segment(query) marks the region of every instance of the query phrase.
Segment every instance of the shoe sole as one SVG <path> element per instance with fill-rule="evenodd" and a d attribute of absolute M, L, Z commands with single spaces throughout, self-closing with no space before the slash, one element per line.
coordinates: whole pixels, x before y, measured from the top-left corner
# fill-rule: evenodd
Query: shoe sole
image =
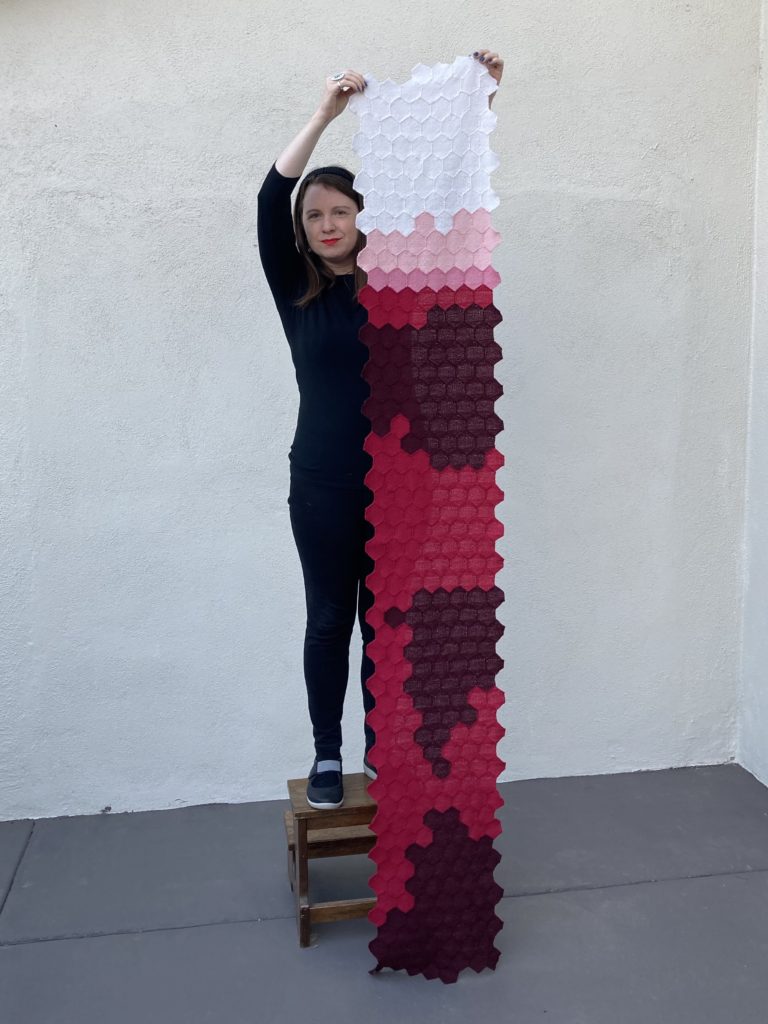
<path fill-rule="evenodd" d="M 366 776 L 373 780 L 377 780 L 377 773 L 375 769 L 369 768 L 364 762 L 363 766 L 364 772 Z"/>
<path fill-rule="evenodd" d="M 313 801 L 308 797 L 306 797 L 308 805 L 316 809 L 337 809 L 343 805 L 343 798 L 339 803 L 323 802 L 317 802 Z"/>

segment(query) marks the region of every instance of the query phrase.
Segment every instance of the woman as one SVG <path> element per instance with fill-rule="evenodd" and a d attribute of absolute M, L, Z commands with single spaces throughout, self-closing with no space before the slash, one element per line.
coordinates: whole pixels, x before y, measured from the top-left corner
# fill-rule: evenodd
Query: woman
<path fill-rule="evenodd" d="M 353 173 L 336 165 L 311 169 L 299 186 L 292 217 L 290 197 L 324 129 L 345 110 L 351 93 L 365 90 L 363 75 L 351 70 L 327 78 L 320 106 L 269 169 L 258 195 L 258 239 L 263 268 L 291 350 L 300 396 L 298 421 L 290 453 L 289 511 L 292 530 L 302 566 L 307 613 L 303 660 L 316 755 L 307 783 L 307 801 L 315 808 L 336 808 L 343 804 L 341 716 L 348 678 L 350 638 L 357 614 L 363 640 L 361 680 L 366 715 L 375 703 L 366 683 L 374 669 L 366 650 L 374 634 L 364 617 L 374 598 L 364 582 L 374 567 L 364 547 L 373 532 L 364 515 L 373 495 L 363 482 L 372 462 L 363 445 L 371 424 L 361 411 L 370 390 L 361 375 L 369 353 L 357 336 L 368 315 L 356 297 L 366 278 L 355 260 L 366 239 L 354 224 L 363 199 L 352 187 Z M 473 53 L 499 82 L 504 61 L 487 49 Z M 376 736 L 366 722 L 364 770 L 373 779 L 377 775 L 368 757 Z"/>

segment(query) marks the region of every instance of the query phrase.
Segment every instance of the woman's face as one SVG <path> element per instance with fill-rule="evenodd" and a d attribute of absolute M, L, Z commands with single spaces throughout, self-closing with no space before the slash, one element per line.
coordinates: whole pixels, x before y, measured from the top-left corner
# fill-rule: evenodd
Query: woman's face
<path fill-rule="evenodd" d="M 323 259 L 330 269 L 337 274 L 352 272 L 355 268 L 355 261 L 351 254 L 359 237 L 355 221 L 358 210 L 355 201 L 336 189 L 320 183 L 313 183 L 308 186 L 304 195 L 302 211 L 302 222 L 311 250 Z"/>

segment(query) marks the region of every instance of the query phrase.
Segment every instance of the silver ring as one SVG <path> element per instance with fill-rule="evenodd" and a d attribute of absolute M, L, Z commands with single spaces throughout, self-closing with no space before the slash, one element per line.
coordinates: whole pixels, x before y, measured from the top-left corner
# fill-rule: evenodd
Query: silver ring
<path fill-rule="evenodd" d="M 331 76 L 331 80 L 334 81 L 340 81 L 345 77 L 345 73 L 344 72 L 340 72 Z"/>

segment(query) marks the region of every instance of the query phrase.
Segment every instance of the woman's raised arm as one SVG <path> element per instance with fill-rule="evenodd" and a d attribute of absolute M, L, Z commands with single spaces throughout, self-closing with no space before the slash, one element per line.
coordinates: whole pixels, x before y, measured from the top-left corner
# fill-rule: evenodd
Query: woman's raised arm
<path fill-rule="evenodd" d="M 320 137 L 327 126 L 346 108 L 350 95 L 355 91 L 363 91 L 366 84 L 362 75 L 354 71 L 345 71 L 342 79 L 336 80 L 330 76 L 326 79 L 325 91 L 320 104 L 306 125 L 301 129 L 276 160 L 275 165 L 278 172 L 287 177 L 298 177 L 302 174 L 311 155 Z"/>

